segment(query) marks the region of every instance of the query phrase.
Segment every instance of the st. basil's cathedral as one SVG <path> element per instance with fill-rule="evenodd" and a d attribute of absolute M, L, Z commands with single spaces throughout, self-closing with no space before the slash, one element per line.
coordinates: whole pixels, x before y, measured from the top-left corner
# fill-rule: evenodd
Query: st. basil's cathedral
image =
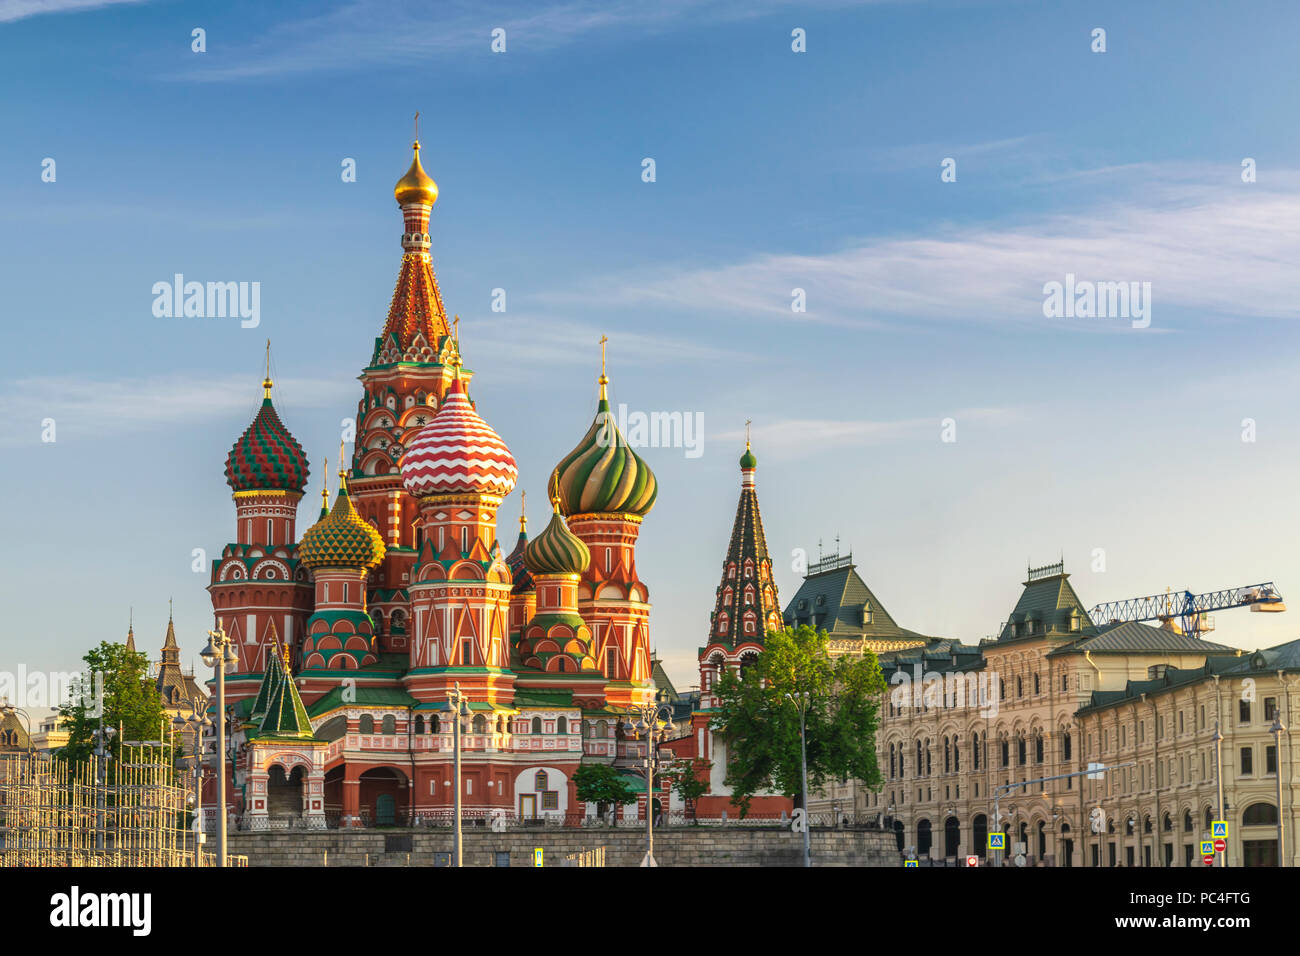
<path fill-rule="evenodd" d="M 210 591 L 216 623 L 230 636 L 239 660 L 225 676 L 235 768 L 228 801 L 243 828 L 416 823 L 448 815 L 453 805 L 453 714 L 447 695 L 457 687 L 469 701 L 462 743 L 463 812 L 469 817 L 505 813 L 570 821 L 583 813 L 572 778 L 583 760 L 631 767 L 644 758 L 644 744 L 622 738 L 621 718 L 654 699 L 647 586 L 637 576 L 635 554 L 641 524 L 657 499 L 655 475 L 619 432 L 609 411 L 603 358 L 595 420 L 549 478 L 551 516 L 544 530 L 529 540 L 524 518 L 510 554 L 498 544 L 497 513 L 519 477 L 507 443 L 477 413 L 469 392 L 473 373 L 462 365 L 458 332 L 449 325 L 430 256 L 429 218 L 439 190 L 421 166 L 418 140 L 411 165 L 394 190 L 403 218 L 401 270 L 384 325 L 362 374 L 353 453 L 338 469 L 335 496 L 323 487 L 319 518 L 299 538 L 295 518 L 309 478 L 308 457 L 275 411 L 269 365 L 261 409 L 227 456 L 226 473 L 236 508 L 235 538 L 213 562 Z"/>

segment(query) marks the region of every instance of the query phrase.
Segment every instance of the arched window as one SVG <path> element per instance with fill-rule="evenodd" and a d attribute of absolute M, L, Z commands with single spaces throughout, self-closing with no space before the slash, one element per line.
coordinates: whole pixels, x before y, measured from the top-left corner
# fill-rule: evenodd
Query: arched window
<path fill-rule="evenodd" d="M 972 747 L 973 769 L 977 772 L 980 768 L 980 760 L 981 756 L 980 737 L 978 733 L 972 735 Z"/>
<path fill-rule="evenodd" d="M 386 735 L 396 734 L 396 729 L 395 716 L 391 714 L 387 714 L 382 719 L 382 733 Z"/>
<path fill-rule="evenodd" d="M 479 734 L 483 734 L 487 732 L 487 724 L 485 716 L 481 714 L 474 716 L 472 724 L 473 733 Z"/>
<path fill-rule="evenodd" d="M 1039 764 L 1043 763 L 1044 759 L 1044 739 L 1042 733 L 1040 732 L 1035 734 L 1035 762 Z"/>
<path fill-rule="evenodd" d="M 545 792 L 548 788 L 548 778 L 545 770 L 540 770 L 535 773 L 534 788 L 539 792 Z"/>
<path fill-rule="evenodd" d="M 374 734 L 374 719 L 372 715 L 368 714 L 364 714 L 360 717 L 359 724 L 359 732 L 363 734 Z"/>
<path fill-rule="evenodd" d="M 1184 814 L 1183 828 L 1185 832 L 1191 832 L 1194 828 L 1193 819 L 1190 810 L 1186 810 Z"/>
<path fill-rule="evenodd" d="M 602 739 L 608 737 L 608 723 L 604 720 L 600 720 L 596 722 L 596 737 Z"/>
<path fill-rule="evenodd" d="M 542 727 L 542 721 L 540 717 L 535 717 L 532 719 L 531 732 L 534 734 L 540 734 L 543 732 Z"/>
<path fill-rule="evenodd" d="M 567 718 L 561 715 L 557 720 L 557 734 L 568 734 Z"/>
<path fill-rule="evenodd" d="M 415 722 L 414 733 L 417 735 L 423 735 L 425 731 L 425 723 L 423 715 L 416 715 Z"/>
<path fill-rule="evenodd" d="M 1062 733 L 1062 751 L 1063 759 L 1067 761 L 1071 759 L 1071 734 L 1067 731 Z"/>
<path fill-rule="evenodd" d="M 1248 806 L 1242 815 L 1242 826 L 1254 826 L 1277 825 L 1277 808 L 1271 804 L 1260 802 Z"/>
<path fill-rule="evenodd" d="M 437 714 L 429 716 L 428 732 L 431 734 L 437 734 L 441 732 L 440 718 Z"/>

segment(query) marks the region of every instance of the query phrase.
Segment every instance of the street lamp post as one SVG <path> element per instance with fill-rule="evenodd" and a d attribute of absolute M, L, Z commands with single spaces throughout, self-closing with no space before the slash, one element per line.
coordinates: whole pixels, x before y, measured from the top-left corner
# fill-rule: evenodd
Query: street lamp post
<path fill-rule="evenodd" d="M 1278 854 L 1278 867 L 1286 866 L 1285 835 L 1284 819 L 1282 801 L 1282 758 L 1281 735 L 1286 729 L 1280 719 L 1280 711 L 1277 711 L 1270 729 L 1275 738 L 1275 758 L 1277 810 Z"/>
<path fill-rule="evenodd" d="M 648 747 L 644 765 L 647 785 L 646 800 L 647 853 L 642 862 L 642 866 L 657 867 L 653 854 L 653 791 L 655 770 L 660 762 L 659 746 L 675 729 L 671 719 L 671 706 L 665 703 L 657 704 L 651 703 L 633 709 L 630 717 L 623 720 L 622 725 L 625 734 L 631 734 L 639 738 L 643 736 Z"/>
<path fill-rule="evenodd" d="M 1223 780 L 1221 768 L 1221 755 L 1223 738 L 1218 721 L 1215 721 L 1215 733 L 1212 738 L 1215 752 L 1215 767 L 1218 820 L 1224 820 Z M 1225 845 L 1225 851 L 1220 856 L 1218 863 L 1220 867 L 1226 866 L 1227 851 Z"/>
<path fill-rule="evenodd" d="M 454 797 L 453 841 L 454 845 L 454 867 L 463 867 L 463 853 L 461 823 L 461 740 L 462 718 L 469 716 L 468 698 L 461 692 L 459 682 L 455 682 L 454 690 L 447 694 L 453 715 L 453 771 L 455 792 Z"/>
<path fill-rule="evenodd" d="M 810 846 L 810 829 L 811 823 L 808 813 L 808 796 L 806 746 L 806 715 L 811 699 L 809 692 L 803 692 L 794 694 L 786 693 L 785 697 L 793 703 L 798 711 L 800 719 L 801 768 L 802 806 L 805 816 L 803 832 L 803 858 L 805 867 L 811 867 Z"/>
<path fill-rule="evenodd" d="M 195 867 L 202 867 L 202 851 L 204 832 L 202 820 L 202 740 L 205 729 L 212 725 L 211 719 L 198 713 L 193 701 L 191 705 L 192 714 L 188 717 L 181 717 L 178 713 L 171 723 L 173 727 L 179 734 L 189 730 L 194 736 L 195 816 Z"/>
<path fill-rule="evenodd" d="M 219 798 L 218 810 L 218 867 L 227 867 L 227 823 L 225 699 L 224 674 L 227 667 L 237 663 L 239 659 L 231 647 L 231 640 L 224 630 L 224 621 L 219 621 L 216 631 L 208 631 L 209 640 L 200 654 L 205 665 L 215 670 L 217 686 L 217 718 L 215 722 L 217 731 L 217 782 Z"/>

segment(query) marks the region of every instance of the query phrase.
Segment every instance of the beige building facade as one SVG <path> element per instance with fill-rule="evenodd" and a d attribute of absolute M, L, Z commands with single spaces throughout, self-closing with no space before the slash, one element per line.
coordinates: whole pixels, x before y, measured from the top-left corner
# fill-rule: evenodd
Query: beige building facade
<path fill-rule="evenodd" d="M 877 748 L 884 784 L 875 794 L 851 782 L 828 787 L 810 802 L 810 811 L 875 816 L 897 832 L 900 849 L 939 861 L 987 855 L 987 836 L 1000 810 L 1009 861 L 1022 851 L 1025 865 L 1085 866 L 1202 865 L 1198 845 L 1217 804 L 1213 757 L 1214 722 L 1222 728 L 1226 816 L 1230 824 L 1228 865 L 1268 865 L 1276 838 L 1276 755 L 1268 728 L 1275 714 L 1291 714 L 1292 678 L 1300 679 L 1300 659 L 1291 662 L 1290 644 L 1251 655 L 1168 629 L 1130 622 L 1098 625 L 1091 620 L 1061 564 L 1030 570 L 1020 598 L 997 636 L 974 647 L 943 639 L 880 656 L 890 690 L 881 708 Z M 1134 765 L 1111 771 L 1100 781 L 1079 777 L 1031 782 L 1086 771 L 1089 763 L 1124 764 Z M 1285 780 L 1295 780 L 1288 734 L 1283 734 L 1282 763 Z M 1290 827 L 1293 801 L 1284 787 L 1284 815 Z M 1256 696 L 1247 710 L 1241 694 Z"/>

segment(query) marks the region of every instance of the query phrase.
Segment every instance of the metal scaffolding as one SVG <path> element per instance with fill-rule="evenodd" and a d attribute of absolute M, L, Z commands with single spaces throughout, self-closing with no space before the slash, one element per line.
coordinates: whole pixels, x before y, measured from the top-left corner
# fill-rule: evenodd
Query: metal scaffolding
<path fill-rule="evenodd" d="M 0 866 L 52 867 L 57 866 L 116 866 L 147 867 L 195 865 L 194 835 L 187 827 L 189 789 L 177 782 L 169 746 L 123 746 L 116 761 L 95 757 L 77 765 L 42 754 L 0 754 Z"/>

